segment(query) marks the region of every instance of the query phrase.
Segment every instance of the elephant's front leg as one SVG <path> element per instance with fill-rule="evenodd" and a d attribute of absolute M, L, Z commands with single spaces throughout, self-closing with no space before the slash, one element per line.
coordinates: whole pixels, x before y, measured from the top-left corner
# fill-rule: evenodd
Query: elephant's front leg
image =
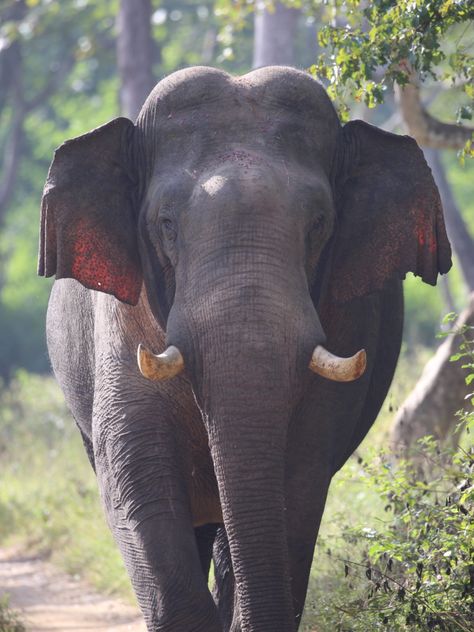
<path fill-rule="evenodd" d="M 316 540 L 331 478 L 331 466 L 330 449 L 331 433 L 326 433 L 318 422 L 313 405 L 309 401 L 307 406 L 302 405 L 290 426 L 288 441 L 286 496 L 287 531 L 293 601 L 296 629 L 299 628 L 304 607 Z"/>
<path fill-rule="evenodd" d="M 97 477 L 109 524 L 123 557 L 149 631 L 184 632 L 217 632 L 222 629 L 202 569 L 191 519 L 184 469 L 185 460 L 176 429 L 176 421 L 160 414 L 166 407 L 155 400 L 147 406 L 143 400 L 129 395 L 117 399 L 117 393 L 113 404 L 104 401 L 95 410 L 93 434 Z M 130 403 L 135 400 L 134 408 Z"/>

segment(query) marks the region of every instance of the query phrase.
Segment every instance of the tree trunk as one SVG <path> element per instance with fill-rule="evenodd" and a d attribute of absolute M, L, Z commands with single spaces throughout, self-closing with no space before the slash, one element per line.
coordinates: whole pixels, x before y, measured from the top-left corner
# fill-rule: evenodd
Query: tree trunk
<path fill-rule="evenodd" d="M 451 335 L 439 348 L 434 356 L 427 364 L 420 379 L 398 412 L 392 426 L 391 437 L 393 444 L 404 452 L 420 438 L 426 435 L 432 435 L 441 440 L 446 440 L 450 436 L 455 441 L 457 436 L 453 429 L 457 422 L 455 414 L 463 405 L 468 388 L 465 382 L 466 370 L 462 368 L 462 362 L 450 362 L 450 357 L 456 352 L 461 340 L 460 336 Z M 474 292 L 474 242 L 467 229 L 455 200 L 440 159 L 438 150 L 425 148 L 424 153 L 440 192 L 443 205 L 447 231 L 460 265 L 465 282 L 469 291 Z M 472 326 L 474 322 L 474 293 L 468 307 L 460 316 L 455 329 L 467 325 Z M 452 304 L 452 298 L 445 293 L 450 290 L 446 284 L 444 288 L 444 298 Z"/>
<path fill-rule="evenodd" d="M 447 337 L 434 356 L 427 364 L 418 383 L 402 405 L 395 418 L 391 433 L 391 443 L 403 452 L 414 444 L 416 440 L 426 435 L 431 435 L 440 440 L 456 440 L 457 436 L 452 430 L 456 420 L 455 413 L 465 405 L 465 397 L 472 390 L 472 386 L 467 386 L 465 380 L 468 371 L 462 368 L 463 360 L 450 362 L 450 357 L 456 353 L 462 340 L 462 334 L 452 334 Z M 471 294 L 469 305 L 459 316 L 454 329 L 459 332 L 465 326 L 474 327 L 474 294 Z M 465 335 L 470 339 L 474 339 L 473 332 L 468 330 Z"/>
<path fill-rule="evenodd" d="M 3 228 L 6 213 L 12 198 L 16 183 L 19 170 L 24 132 L 24 123 L 26 112 L 23 90 L 23 62 L 20 38 L 15 38 L 7 47 L 0 51 L 0 82 L 2 86 L 2 92 L 0 99 L 1 112 L 8 103 L 11 107 L 12 113 L 10 122 L 4 143 L 3 156 L 0 162 L 0 229 Z M 0 12 L 0 22 L 6 22 L 10 20 L 20 22 L 26 12 L 25 0 L 21 0 L 8 7 Z"/>
<path fill-rule="evenodd" d="M 117 22 L 118 33 L 117 42 L 117 60 L 121 85 L 120 92 L 120 104 L 122 113 L 133 120 L 135 120 L 144 102 L 155 83 L 152 70 L 152 52 L 153 48 L 151 33 L 151 5 L 150 0 L 121 0 Z"/>
<path fill-rule="evenodd" d="M 448 276 L 444 275 L 439 281 L 439 285 L 441 294 L 445 305 L 445 311 L 450 312 L 456 312 L 456 307 L 455 302 L 453 297 L 451 289 L 450 280 Z"/>
<path fill-rule="evenodd" d="M 270 65 L 295 65 L 295 40 L 298 18 L 300 14 L 300 10 L 286 7 L 276 1 L 273 10 L 265 9 L 255 11 L 255 25 L 254 46 L 253 67 L 257 68 Z"/>
<path fill-rule="evenodd" d="M 12 199 L 19 171 L 24 133 L 24 124 L 26 113 L 19 90 L 15 90 L 12 101 L 12 105 L 14 109 L 10 126 L 9 133 L 5 142 L 4 153 L 1 172 L 2 174 L 0 181 L 0 230 L 4 226 L 6 213 Z M 22 71 L 20 65 L 16 69 L 20 78 Z"/>
<path fill-rule="evenodd" d="M 443 206 L 447 232 L 458 259 L 465 282 L 470 292 L 474 292 L 474 241 L 469 233 L 455 200 L 444 170 L 438 151 L 430 148 L 425 148 L 424 153 L 427 161 L 430 167 L 439 190 Z"/>

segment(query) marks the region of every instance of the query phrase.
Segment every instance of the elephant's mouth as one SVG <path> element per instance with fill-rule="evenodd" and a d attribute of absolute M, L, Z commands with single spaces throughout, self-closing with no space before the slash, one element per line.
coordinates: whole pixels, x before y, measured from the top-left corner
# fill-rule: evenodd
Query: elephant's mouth
<path fill-rule="evenodd" d="M 317 345 L 313 352 L 309 365 L 310 370 L 328 379 L 339 382 L 351 382 L 362 376 L 366 368 L 366 353 L 364 349 L 360 350 L 351 357 L 343 358 L 332 354 L 321 345 Z M 153 381 L 161 381 L 174 377 L 183 371 L 185 366 L 184 358 L 178 348 L 170 345 L 162 354 L 157 355 L 148 350 L 144 345 L 140 344 L 137 351 L 137 360 L 140 371 L 143 376 Z"/>

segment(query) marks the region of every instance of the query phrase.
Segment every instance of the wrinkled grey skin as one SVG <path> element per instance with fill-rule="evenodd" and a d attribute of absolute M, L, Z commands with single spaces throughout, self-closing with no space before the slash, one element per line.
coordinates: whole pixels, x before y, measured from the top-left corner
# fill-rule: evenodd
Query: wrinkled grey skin
<path fill-rule="evenodd" d="M 148 99 L 135 126 L 123 118 L 63 146 L 56 155 L 45 190 L 40 273 L 68 278 L 55 282 L 48 311 L 47 334 L 52 366 L 78 425 L 97 478 L 108 521 L 124 559 L 149 630 L 177 632 L 203 631 L 295 632 L 302 613 L 316 537 L 330 480 L 367 433 L 387 393 L 399 352 L 403 310 L 400 278 L 410 269 L 432 284 L 449 266 L 449 253 L 437 192 L 419 149 L 412 140 L 383 133 L 360 122 L 342 128 L 322 86 L 303 73 L 286 68 L 266 68 L 237 79 L 207 67 L 177 72 L 159 83 Z M 367 372 L 355 383 L 335 383 L 309 372 L 308 363 L 315 345 L 322 343 L 343 357 L 367 349 Z M 185 373 L 162 383 L 150 382 L 139 373 L 135 355 L 140 342 L 159 354 L 168 343 L 178 346 L 185 360 Z M 213 544 L 217 580 L 213 598 L 207 588 L 207 575 Z"/>

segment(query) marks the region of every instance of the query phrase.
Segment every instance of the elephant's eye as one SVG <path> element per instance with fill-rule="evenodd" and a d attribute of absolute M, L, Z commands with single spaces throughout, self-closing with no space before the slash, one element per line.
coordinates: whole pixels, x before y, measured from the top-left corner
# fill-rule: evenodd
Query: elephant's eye
<path fill-rule="evenodd" d="M 175 241 L 177 236 L 177 232 L 175 228 L 174 224 L 171 219 L 165 218 L 161 220 L 161 231 L 164 238 L 168 241 Z"/>

